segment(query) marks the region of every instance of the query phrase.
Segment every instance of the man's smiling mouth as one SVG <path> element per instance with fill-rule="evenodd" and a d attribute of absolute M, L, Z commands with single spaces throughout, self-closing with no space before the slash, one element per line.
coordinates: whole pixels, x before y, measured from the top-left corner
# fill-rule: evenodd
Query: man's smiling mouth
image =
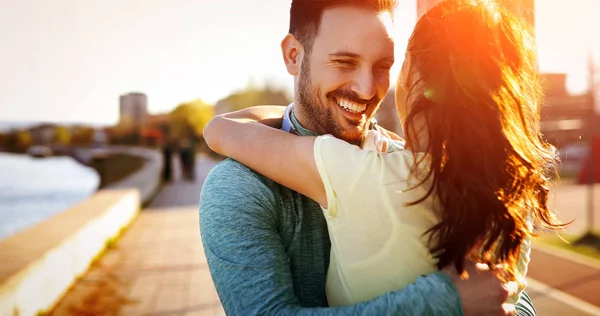
<path fill-rule="evenodd" d="M 337 104 L 343 109 L 352 113 L 360 114 L 361 113 L 365 112 L 367 107 L 367 104 L 363 104 L 355 103 L 346 99 L 340 98 L 335 98 Z"/>

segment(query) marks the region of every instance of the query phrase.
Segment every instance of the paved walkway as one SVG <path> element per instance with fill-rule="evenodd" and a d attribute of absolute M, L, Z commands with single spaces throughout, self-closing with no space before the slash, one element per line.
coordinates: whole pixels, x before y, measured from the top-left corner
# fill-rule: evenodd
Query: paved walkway
<path fill-rule="evenodd" d="M 224 315 L 210 276 L 199 237 L 197 204 L 202 182 L 215 163 L 207 159 L 199 158 L 197 166 L 197 182 L 186 182 L 176 181 L 164 186 L 148 209 L 144 210 L 123 235 L 69 292 L 50 315 L 150 315 L 154 316 L 181 315 Z M 529 271 L 530 283 L 527 291 L 531 295 L 539 315 L 560 315 L 581 316 L 600 315 L 600 265 L 581 263 L 559 254 L 539 250 L 534 250 Z"/>
<path fill-rule="evenodd" d="M 541 315 L 600 315 L 600 261 L 591 259 L 568 251 L 539 245 L 532 252 L 528 273 L 529 285 L 527 290 Z"/>
<path fill-rule="evenodd" d="M 224 315 L 210 276 L 200 240 L 198 227 L 198 197 L 204 177 L 215 163 L 211 161 L 199 159 L 196 182 L 175 181 L 164 186 L 149 207 L 142 212 L 113 247 L 81 278 L 49 315 L 151 315 L 157 316 L 178 315 Z"/>
<path fill-rule="evenodd" d="M 566 222 L 573 220 L 575 221 L 567 228 L 567 232 L 579 236 L 588 230 L 591 225 L 595 230 L 600 231 L 600 184 L 596 184 L 592 189 L 586 185 L 579 185 L 571 183 L 564 183 L 556 186 L 553 190 L 553 194 L 550 199 L 550 207 L 558 213 L 560 219 Z M 592 201 L 593 217 L 592 215 L 593 226 L 589 223 L 588 218 L 590 218 L 590 197 L 592 197 Z"/>

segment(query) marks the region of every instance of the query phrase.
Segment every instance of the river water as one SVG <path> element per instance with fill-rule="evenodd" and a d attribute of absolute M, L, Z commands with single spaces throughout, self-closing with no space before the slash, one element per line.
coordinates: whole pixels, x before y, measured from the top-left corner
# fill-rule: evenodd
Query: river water
<path fill-rule="evenodd" d="M 100 181 L 98 174 L 93 169 L 80 164 L 70 157 L 54 157 L 38 159 L 23 155 L 0 153 L 0 241 L 5 238 L 34 225 L 56 214 L 66 210 L 70 207 L 92 195 L 96 190 Z"/>

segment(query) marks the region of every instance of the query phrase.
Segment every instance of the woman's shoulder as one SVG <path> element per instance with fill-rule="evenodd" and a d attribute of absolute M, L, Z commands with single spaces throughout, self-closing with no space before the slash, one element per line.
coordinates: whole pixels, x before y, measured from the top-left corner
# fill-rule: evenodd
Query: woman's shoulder
<path fill-rule="evenodd" d="M 395 142 L 386 143 L 375 139 L 368 138 L 364 140 L 360 146 L 346 142 L 346 141 L 328 134 L 319 136 L 316 138 L 316 145 L 319 150 L 325 149 L 330 152 L 345 155 L 372 156 L 377 159 L 386 161 L 403 160 L 408 160 L 413 161 L 416 159 L 420 160 L 424 155 L 423 153 L 415 152 L 405 149 L 404 148 L 403 143 Z"/>

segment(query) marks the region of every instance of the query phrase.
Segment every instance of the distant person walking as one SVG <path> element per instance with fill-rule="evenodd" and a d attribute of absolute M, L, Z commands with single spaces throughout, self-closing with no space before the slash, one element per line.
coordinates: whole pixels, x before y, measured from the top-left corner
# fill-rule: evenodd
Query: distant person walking
<path fill-rule="evenodd" d="M 162 177 L 163 181 L 167 182 L 172 181 L 172 160 L 173 152 L 172 143 L 170 135 L 170 130 L 168 126 L 163 126 L 162 130 L 163 132 L 163 136 L 161 142 L 161 146 L 164 164 L 163 169 Z"/>

